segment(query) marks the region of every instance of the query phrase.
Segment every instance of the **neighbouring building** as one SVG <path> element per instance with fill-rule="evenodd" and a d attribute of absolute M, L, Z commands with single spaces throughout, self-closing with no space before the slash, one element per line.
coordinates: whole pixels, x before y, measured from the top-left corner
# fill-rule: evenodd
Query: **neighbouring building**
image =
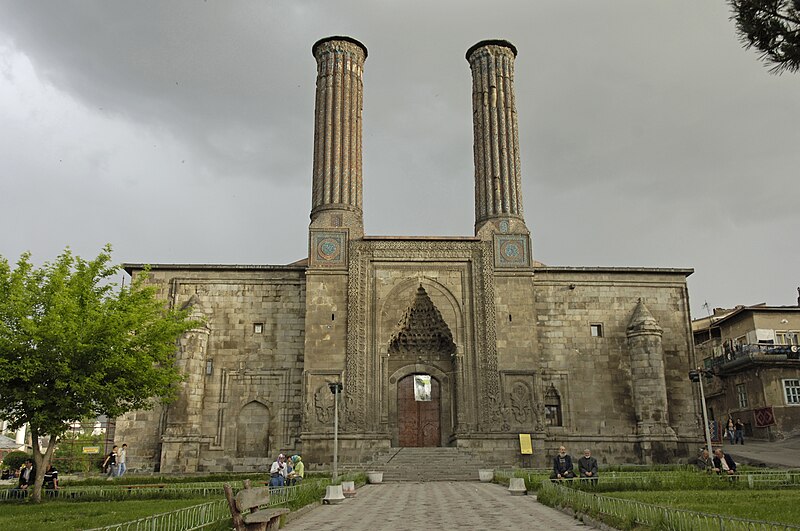
<path fill-rule="evenodd" d="M 472 75 L 475 178 L 475 219 L 475 235 L 459 237 L 372 236 L 365 234 L 362 212 L 362 73 L 368 49 L 350 37 L 330 37 L 312 46 L 317 68 L 311 216 L 307 257 L 290 265 L 152 265 L 151 279 L 171 306 L 188 308 L 207 324 L 183 336 L 176 361 L 187 375 L 179 401 L 166 408 L 131 413 L 117 420 L 116 440 L 128 442 L 130 466 L 176 472 L 242 470 L 266 467 L 278 452 L 300 452 L 311 466 L 331 462 L 335 401 L 328 384 L 341 382 L 339 456 L 345 462 L 358 463 L 395 446 L 455 446 L 497 462 L 517 462 L 520 433 L 532 434 L 534 466 L 547 466 L 560 443 L 577 451 L 589 445 L 602 462 L 674 462 L 694 455 L 702 439 L 697 392 L 686 373 L 695 363 L 686 279 L 692 269 L 547 266 L 533 260 L 532 237 L 523 212 L 514 82 L 515 46 L 505 41 L 481 41 L 466 52 Z M 125 264 L 130 275 L 139 275 L 144 264 Z"/>
<path fill-rule="evenodd" d="M 739 306 L 733 309 L 715 309 L 713 315 L 692 321 L 697 358 L 703 362 L 705 368 L 712 369 L 714 377 L 706 380 L 706 396 L 710 419 L 725 423 L 728 417 L 741 419 L 745 426 L 745 435 L 761 439 L 773 440 L 800 434 L 800 299 L 797 306 L 769 306 L 762 304 L 751 306 Z"/>

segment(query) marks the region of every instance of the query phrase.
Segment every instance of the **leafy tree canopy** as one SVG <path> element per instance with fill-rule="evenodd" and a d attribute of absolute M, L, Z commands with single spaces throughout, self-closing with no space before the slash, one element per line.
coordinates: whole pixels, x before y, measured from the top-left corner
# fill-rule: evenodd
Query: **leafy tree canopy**
<path fill-rule="evenodd" d="M 761 53 L 761 59 L 771 66 L 771 73 L 797 72 L 800 67 L 800 0 L 729 0 L 733 12 L 732 19 L 736 21 L 737 32 L 745 48 L 754 48 Z"/>
<path fill-rule="evenodd" d="M 13 270 L 5 258 L 0 258 L 0 419 L 9 421 L 11 430 L 29 423 L 37 469 L 37 489 L 58 437 L 64 433 L 72 421 L 104 414 L 114 418 L 131 410 L 152 407 L 153 397 L 174 398 L 181 375 L 174 364 L 176 341 L 180 335 L 198 324 L 187 319 L 186 313 L 167 309 L 163 301 L 156 298 L 155 288 L 147 284 L 147 275 L 138 275 L 129 286 L 120 287 L 111 281 L 121 269 L 111 263 L 111 248 L 107 245 L 95 259 L 87 261 L 66 250 L 54 261 L 36 269 L 27 253 L 22 255 Z M 46 455 L 39 452 L 38 437 L 44 435 L 52 437 Z"/>

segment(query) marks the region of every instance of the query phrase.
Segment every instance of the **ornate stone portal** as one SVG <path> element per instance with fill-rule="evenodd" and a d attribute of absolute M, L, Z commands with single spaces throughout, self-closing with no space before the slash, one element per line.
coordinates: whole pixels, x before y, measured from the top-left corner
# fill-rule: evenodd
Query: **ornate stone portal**
<path fill-rule="evenodd" d="M 574 452 L 589 446 L 602 462 L 672 462 L 690 455 L 701 441 L 697 401 L 685 370 L 694 366 L 685 269 L 548 267 L 533 260 L 531 235 L 522 210 L 520 152 L 514 88 L 515 47 L 506 41 L 482 41 L 466 52 L 472 75 L 475 176 L 475 235 L 462 237 L 365 237 L 362 211 L 361 120 L 366 46 L 349 37 L 327 37 L 313 46 L 317 69 L 311 217 L 307 259 L 287 266 L 153 265 L 151 281 L 172 306 L 190 305 L 207 323 L 183 337 L 176 362 L 188 375 L 179 401 L 166 409 L 131 413 L 118 421 L 117 436 L 129 444 L 132 467 L 180 471 L 265 469 L 277 453 L 302 453 L 309 467 L 331 462 L 335 403 L 328 384 L 343 383 L 340 405 L 340 460 L 360 463 L 391 446 L 459 446 L 484 455 L 487 462 L 517 463 L 519 432 L 533 435 L 533 465 L 546 467 L 557 446 L 566 445 Z M 130 274 L 138 274 L 144 266 L 127 264 Z"/>

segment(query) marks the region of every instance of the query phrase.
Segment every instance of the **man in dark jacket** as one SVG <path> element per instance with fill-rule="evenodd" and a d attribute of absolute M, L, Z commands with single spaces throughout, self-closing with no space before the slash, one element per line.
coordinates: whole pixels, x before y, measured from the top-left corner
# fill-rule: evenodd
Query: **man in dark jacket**
<path fill-rule="evenodd" d="M 598 464 L 596 459 L 591 456 L 591 452 L 588 448 L 584 450 L 584 456 L 578 459 L 578 464 L 579 474 L 583 481 L 591 480 L 592 484 L 597 484 L 598 480 Z"/>
<path fill-rule="evenodd" d="M 33 490 L 33 486 L 35 481 L 35 469 L 33 465 L 33 461 L 30 459 L 26 459 L 24 466 L 21 470 L 19 476 L 19 484 L 13 489 L 15 492 L 15 496 L 25 496 L 29 490 Z"/>
<path fill-rule="evenodd" d="M 566 449 L 564 446 L 560 446 L 559 450 L 559 454 L 554 457 L 553 464 L 553 473 L 550 479 L 555 481 L 563 479 L 570 479 L 575 477 L 573 469 L 573 463 L 570 455 L 566 453 Z"/>
<path fill-rule="evenodd" d="M 715 456 L 713 460 L 714 464 L 714 471 L 719 474 L 734 475 L 736 474 L 736 464 L 733 459 L 729 454 L 726 454 L 719 448 L 715 450 Z"/>

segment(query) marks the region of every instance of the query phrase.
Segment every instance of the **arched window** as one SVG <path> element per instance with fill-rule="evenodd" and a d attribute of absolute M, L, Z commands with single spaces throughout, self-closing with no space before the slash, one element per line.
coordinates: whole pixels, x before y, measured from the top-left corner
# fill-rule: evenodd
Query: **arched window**
<path fill-rule="evenodd" d="M 547 426 L 563 426 L 562 414 L 561 399 L 559 394 L 552 383 L 547 390 L 544 397 L 545 422 Z"/>

